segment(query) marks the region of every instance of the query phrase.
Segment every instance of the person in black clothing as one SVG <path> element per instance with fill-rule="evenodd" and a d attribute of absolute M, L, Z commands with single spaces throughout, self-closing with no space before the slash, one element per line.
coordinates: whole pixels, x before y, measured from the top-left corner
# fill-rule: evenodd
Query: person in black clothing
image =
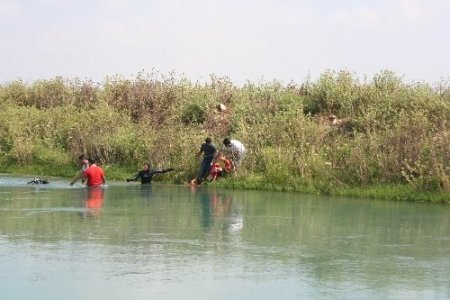
<path fill-rule="evenodd" d="M 143 184 L 148 184 L 152 182 L 153 176 L 155 174 L 157 174 L 164 173 L 175 170 L 172 168 L 165 169 L 161 170 L 151 169 L 149 163 L 145 163 L 142 170 L 137 173 L 134 178 L 127 179 L 127 182 L 140 180 L 142 185 Z"/>
<path fill-rule="evenodd" d="M 198 176 L 193 180 L 191 182 L 192 185 L 199 185 L 204 181 L 205 181 L 209 173 L 213 160 L 214 160 L 217 153 L 217 150 L 215 146 L 212 142 L 211 137 L 210 139 L 209 137 L 205 139 L 205 143 L 202 144 L 200 149 L 196 156 L 198 158 L 200 157 L 203 152 L 204 156 L 203 159 L 200 165 L 200 170 Z"/>

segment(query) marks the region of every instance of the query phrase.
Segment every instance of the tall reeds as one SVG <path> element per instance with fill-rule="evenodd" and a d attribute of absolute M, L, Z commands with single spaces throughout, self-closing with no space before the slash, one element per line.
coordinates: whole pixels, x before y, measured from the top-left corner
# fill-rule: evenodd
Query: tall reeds
<path fill-rule="evenodd" d="M 349 72 L 330 72 L 323 73 L 318 80 L 297 84 L 284 84 L 277 82 L 253 83 L 237 86 L 226 78 L 212 77 L 209 83 L 192 82 L 171 74 L 167 76 L 139 74 L 133 80 L 116 77 L 107 78 L 103 83 L 57 78 L 27 83 L 16 81 L 0 85 L 0 153 L 3 164 L 45 164 L 63 166 L 71 163 L 81 152 L 97 156 L 103 164 L 135 168 L 147 160 L 157 166 L 175 166 L 181 171 L 165 177 L 176 182 L 186 180 L 197 171 L 197 163 L 193 157 L 205 137 L 210 135 L 219 146 L 226 135 L 241 140 L 249 150 L 240 176 L 250 178 L 259 178 L 257 182 L 311 186 L 325 191 L 331 186 L 363 186 L 371 184 L 398 183 L 408 184 L 420 191 L 450 190 L 450 89 L 448 84 L 443 82 L 434 87 L 424 83 L 404 83 L 401 78 L 388 71 L 379 72 L 372 80 L 361 81 Z M 223 104 L 226 110 L 217 110 L 217 104 Z"/>

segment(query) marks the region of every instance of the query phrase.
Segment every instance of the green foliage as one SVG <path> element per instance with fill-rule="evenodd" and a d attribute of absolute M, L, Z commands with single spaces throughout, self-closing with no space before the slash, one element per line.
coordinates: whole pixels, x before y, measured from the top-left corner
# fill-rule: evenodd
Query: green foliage
<path fill-rule="evenodd" d="M 335 72 L 329 71 L 320 76 L 319 80 L 311 84 L 307 98 L 305 102 L 305 113 L 315 114 L 323 112 L 332 113 L 339 112 L 340 115 L 346 115 L 353 114 L 358 101 L 358 97 L 357 93 L 359 84 L 352 74 L 346 71 Z"/>
<path fill-rule="evenodd" d="M 16 81 L 0 85 L 0 164 L 8 170 L 25 169 L 31 165 L 45 166 L 41 170 L 49 170 L 51 165 L 73 171 L 75 158 L 81 153 L 97 156 L 114 178 L 124 178 L 127 173 L 138 170 L 146 160 L 156 167 L 174 167 L 178 170 L 161 176 L 164 180 L 179 183 L 185 182 L 197 175 L 199 162 L 194 157 L 205 137 L 210 135 L 217 145 L 227 136 L 241 140 L 248 150 L 240 175 L 223 181 L 220 185 L 331 193 L 343 189 L 388 184 L 403 184 L 418 193 L 425 191 L 450 191 L 450 86 L 444 82 L 435 87 L 422 83 L 406 84 L 391 71 L 382 71 L 371 80 L 359 81 L 353 73 L 328 71 L 315 80 L 298 85 L 291 83 L 286 85 L 276 81 L 256 84 L 249 82 L 242 86 L 235 86 L 226 78 L 213 77 L 207 84 L 194 83 L 174 75 L 139 74 L 132 80 L 117 76 L 108 78 L 102 83 L 58 78 L 37 81 L 31 84 Z M 331 114 L 350 125 L 348 133 L 330 122 Z M 227 107 L 226 111 L 219 111 L 215 108 L 221 103 Z"/>
<path fill-rule="evenodd" d="M 189 104 L 183 111 L 183 113 L 181 119 L 183 123 L 183 124 L 187 125 L 194 124 L 202 124 L 204 123 L 206 119 L 206 115 L 204 109 L 203 109 L 197 104 Z"/>

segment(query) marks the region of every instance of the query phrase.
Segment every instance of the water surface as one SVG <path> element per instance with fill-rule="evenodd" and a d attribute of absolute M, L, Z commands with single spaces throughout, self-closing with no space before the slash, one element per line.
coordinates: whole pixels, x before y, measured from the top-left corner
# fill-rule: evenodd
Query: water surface
<path fill-rule="evenodd" d="M 206 189 L 193 190 L 183 186 L 123 184 L 114 182 L 104 189 L 69 188 L 67 181 L 54 179 L 46 186 L 30 186 L 26 184 L 27 178 L 0 176 L 0 299 L 303 299 L 450 299 L 450 206 L 444 205 L 323 197 L 298 194 Z"/>

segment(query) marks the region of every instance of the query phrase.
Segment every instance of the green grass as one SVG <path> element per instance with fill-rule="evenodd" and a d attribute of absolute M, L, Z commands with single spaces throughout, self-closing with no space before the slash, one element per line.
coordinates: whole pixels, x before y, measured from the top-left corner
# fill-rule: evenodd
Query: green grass
<path fill-rule="evenodd" d="M 13 162 L 9 159 L 4 156 L 0 158 L 1 173 L 9 173 L 19 175 L 32 175 L 47 176 L 66 177 L 70 177 L 76 175 L 77 169 L 73 166 L 65 164 L 64 165 L 52 164 L 28 164 L 20 165 Z"/>
<path fill-rule="evenodd" d="M 441 191 L 429 192 L 419 192 L 409 185 L 405 184 L 385 184 L 381 185 L 371 185 L 363 187 L 352 187 L 338 188 L 332 191 L 333 195 L 345 196 L 360 197 L 375 199 L 405 201 L 422 202 L 445 203 L 450 203 L 450 193 Z"/>
<path fill-rule="evenodd" d="M 376 184 L 357 187 L 345 186 L 327 186 L 302 183 L 300 179 L 290 181 L 284 184 L 270 182 L 262 176 L 250 176 L 246 177 L 230 177 L 225 179 L 221 179 L 207 185 L 217 187 L 233 189 L 260 190 L 272 191 L 293 192 L 338 196 L 343 196 L 359 198 L 364 198 L 385 200 L 421 202 L 442 203 L 450 203 L 450 193 L 441 191 L 427 192 L 418 192 L 411 186 L 407 184 Z"/>

